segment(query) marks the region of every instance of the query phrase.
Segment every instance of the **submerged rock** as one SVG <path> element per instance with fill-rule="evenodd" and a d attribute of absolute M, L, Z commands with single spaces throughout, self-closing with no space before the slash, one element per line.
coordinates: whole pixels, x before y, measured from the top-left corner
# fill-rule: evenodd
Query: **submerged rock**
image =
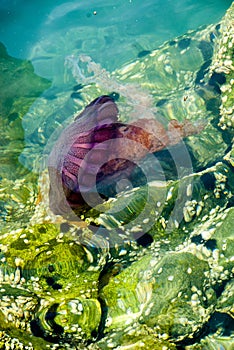
<path fill-rule="evenodd" d="M 8 178 L 14 180 L 26 174 L 26 170 L 19 163 L 18 158 L 25 146 L 24 135 L 24 129 L 22 125 L 22 119 L 38 96 L 42 94 L 45 89 L 49 88 L 50 82 L 46 79 L 42 78 L 35 74 L 32 64 L 28 61 L 15 58 L 8 55 L 4 45 L 0 43 L 0 98 L 0 130 L 1 144 L 3 145 L 3 149 L 1 152 L 1 165 L 0 176 L 3 178 Z"/>
<path fill-rule="evenodd" d="M 212 65 L 213 74 L 218 75 L 219 79 L 218 83 L 220 83 L 220 78 L 223 77 L 221 82 L 222 86 L 220 87 L 221 93 L 220 118 L 219 122 L 222 129 L 233 128 L 234 126 L 234 67 L 233 63 L 234 43 L 234 23 L 233 4 L 228 10 L 223 21 L 221 24 L 220 30 L 222 34 L 222 40 L 218 41 L 215 49 L 215 53 L 213 58 Z"/>
<path fill-rule="evenodd" d="M 26 112 L 30 106 L 44 91 L 50 87 L 50 82 L 46 79 L 42 78 L 35 74 L 33 66 L 30 61 L 22 60 L 12 57 L 7 53 L 6 49 L 2 43 L 0 43 L 0 61 L 1 73 L 0 77 L 1 91 L 0 95 L 1 99 L 0 106 L 0 113 L 1 117 L 12 119 L 15 112 L 21 119 Z"/>

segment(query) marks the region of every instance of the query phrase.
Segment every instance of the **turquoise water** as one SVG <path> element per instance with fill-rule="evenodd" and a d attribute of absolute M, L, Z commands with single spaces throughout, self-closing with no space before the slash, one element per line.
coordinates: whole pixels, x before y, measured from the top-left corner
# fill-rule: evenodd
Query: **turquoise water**
<path fill-rule="evenodd" d="M 219 22 L 233 2 L 225 0 L 129 0 L 109 1 L 0 0 L 0 254 L 0 350 L 8 343 L 11 349 L 44 350 L 48 349 L 77 350 L 141 349 L 152 350 L 232 350 L 234 345 L 233 336 L 233 313 L 234 287 L 233 278 L 234 162 L 233 71 L 229 69 L 233 59 L 232 12 L 230 21 L 220 28 Z M 74 115 L 80 114 L 91 101 L 103 94 L 110 94 L 118 107 L 120 124 L 118 131 L 124 135 L 129 126 L 133 135 L 140 138 L 140 150 L 134 143 L 116 144 L 128 157 L 142 152 L 142 143 L 149 139 L 152 131 L 159 143 L 154 140 L 137 164 L 131 173 L 115 181 L 99 183 L 101 193 L 106 195 L 104 203 L 94 208 L 88 201 L 63 213 L 63 198 L 71 199 L 53 173 L 48 174 L 48 154 L 53 150 L 49 165 L 59 158 L 70 141 L 70 136 L 63 132 L 67 125 L 76 125 L 85 133 L 90 116 L 99 119 L 103 111 L 96 101 L 93 109 L 86 109 L 80 123 L 74 124 Z M 107 101 L 106 107 L 112 118 L 116 110 L 113 102 Z M 137 120 L 144 132 L 144 136 L 130 123 Z M 56 216 L 51 201 L 62 212 Z M 104 169 L 104 179 L 110 169 Z"/>
<path fill-rule="evenodd" d="M 103 66 L 111 70 L 119 67 L 130 60 L 134 60 L 140 51 L 155 49 L 165 41 L 174 38 L 200 26 L 218 22 L 232 2 L 227 0 L 218 0 L 198 1 L 188 0 L 172 1 L 168 0 L 146 1 L 136 0 L 130 1 L 126 0 L 114 1 L 90 1 L 86 3 L 79 1 L 19 1 L 0 1 L 0 17 L 1 21 L 0 32 L 1 40 L 6 46 L 10 55 L 20 58 L 31 59 L 38 74 L 48 78 L 55 79 L 55 75 L 59 74 L 58 61 L 53 64 L 53 55 L 60 57 L 61 61 L 74 50 L 87 54 Z"/>

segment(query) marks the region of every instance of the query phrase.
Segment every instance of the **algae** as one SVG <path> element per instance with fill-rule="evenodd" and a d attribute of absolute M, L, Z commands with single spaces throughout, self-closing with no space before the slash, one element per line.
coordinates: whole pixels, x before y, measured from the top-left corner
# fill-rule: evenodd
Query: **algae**
<path fill-rule="evenodd" d="M 14 180 L 26 174 L 26 169 L 19 163 L 18 158 L 24 148 L 24 129 L 22 125 L 22 119 L 38 96 L 40 96 L 51 84 L 48 80 L 40 77 L 35 74 L 32 64 L 28 61 L 15 58 L 8 55 L 6 49 L 2 43 L 0 43 L 0 87 L 0 113 L 1 145 L 1 170 L 0 174 L 1 178 L 8 178 Z"/>

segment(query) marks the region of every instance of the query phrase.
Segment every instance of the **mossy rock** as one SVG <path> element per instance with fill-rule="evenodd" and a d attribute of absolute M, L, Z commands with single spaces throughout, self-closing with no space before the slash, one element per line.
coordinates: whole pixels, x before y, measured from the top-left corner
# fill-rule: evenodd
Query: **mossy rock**
<path fill-rule="evenodd" d="M 50 82 L 46 79 L 42 78 L 35 74 L 32 64 L 28 61 L 15 58 L 8 55 L 4 45 L 0 42 L 0 87 L 0 123 L 1 135 L 0 133 L 2 147 L 1 156 L 1 162 L 2 164 L 0 174 L 2 178 L 6 177 L 14 180 L 25 175 L 27 171 L 17 159 L 23 150 L 25 145 L 24 138 L 24 129 L 22 125 L 22 118 L 28 111 L 30 107 L 38 96 L 40 96 L 50 86 Z"/>
<path fill-rule="evenodd" d="M 16 113 L 22 118 L 34 100 L 44 92 L 50 86 L 50 82 L 46 79 L 40 77 L 35 74 L 32 64 L 28 61 L 15 58 L 8 55 L 6 50 L 2 43 L 0 43 L 0 66 L 1 70 L 0 81 L 1 89 L 0 96 L 1 100 L 0 111 L 0 115 L 4 118 L 9 118 L 11 113 Z M 27 100 L 23 101 L 27 98 L 29 102 L 25 103 Z M 22 98 L 23 103 L 19 103 Z M 15 107 L 18 103 L 18 108 Z"/>

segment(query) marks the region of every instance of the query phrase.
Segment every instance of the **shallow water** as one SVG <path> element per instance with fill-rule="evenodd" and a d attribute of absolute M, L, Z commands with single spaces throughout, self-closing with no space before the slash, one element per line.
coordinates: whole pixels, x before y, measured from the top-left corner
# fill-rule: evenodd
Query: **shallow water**
<path fill-rule="evenodd" d="M 1 26 L 0 30 L 1 40 L 6 46 L 10 55 L 20 58 L 38 60 L 43 57 L 41 65 L 34 63 L 37 74 L 52 78 L 50 73 L 58 74 L 58 67 L 51 67 L 50 58 L 54 53 L 53 48 L 55 40 L 57 44 L 56 56 L 61 56 L 61 60 L 67 55 L 71 54 L 73 49 L 79 49 L 79 53 L 85 53 L 105 67 L 112 70 L 117 68 L 128 61 L 137 57 L 139 51 L 155 49 L 165 41 L 185 33 L 191 29 L 196 29 L 200 26 L 218 22 L 232 1 L 224 0 L 195 1 L 191 0 L 169 1 L 171 0 L 143 1 L 138 0 L 130 1 L 122 0 L 117 3 L 113 1 L 90 1 L 87 5 L 77 1 L 56 1 L 56 6 L 54 1 L 17 1 L 1 1 L 0 10 Z M 71 31 L 75 33 L 70 35 L 69 42 L 61 40 Z"/>
<path fill-rule="evenodd" d="M 0 68 L 0 143 L 1 151 L 0 228 L 0 346 L 8 342 L 15 350 L 20 343 L 28 349 L 127 349 L 233 349 L 233 193 L 234 189 L 233 166 L 233 95 L 232 48 L 233 42 L 230 33 L 220 30 L 219 22 L 233 1 L 158 0 L 154 1 L 91 1 L 87 4 L 77 1 L 20 1 L 0 1 Z M 170 136 L 175 142 L 167 141 L 166 149 L 155 148 L 154 153 L 136 161 L 138 166 L 127 178 L 118 177 L 98 183 L 98 190 L 112 198 L 99 206 L 56 216 L 49 210 L 49 181 L 47 169 L 47 157 L 53 148 L 61 133 L 92 100 L 103 94 L 112 94 L 120 112 L 119 120 L 123 123 L 130 123 L 134 120 L 154 118 L 161 123 L 157 138 Z M 176 119 L 182 126 L 184 141 L 174 132 L 166 131 L 171 119 Z M 223 61 L 217 53 L 226 39 L 227 45 Z M 61 196 L 52 198 L 61 211 Z M 125 144 L 130 149 L 126 154 L 130 157 L 134 145 Z M 79 128 L 85 128 L 86 118 Z"/>

